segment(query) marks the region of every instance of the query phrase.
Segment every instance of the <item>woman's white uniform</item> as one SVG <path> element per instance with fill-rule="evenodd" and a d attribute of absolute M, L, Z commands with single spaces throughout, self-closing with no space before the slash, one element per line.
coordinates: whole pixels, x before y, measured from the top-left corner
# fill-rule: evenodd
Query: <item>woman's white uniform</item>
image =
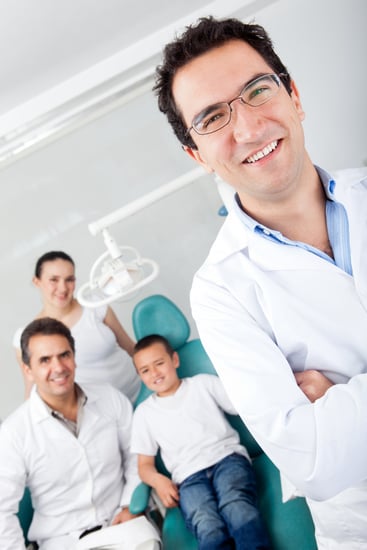
<path fill-rule="evenodd" d="M 71 327 L 71 331 L 74 338 L 76 347 L 75 358 L 77 367 L 76 372 L 76 381 L 82 384 L 87 383 L 100 383 L 108 382 L 125 394 L 134 403 L 141 385 L 140 379 L 137 374 L 132 359 L 125 350 L 120 347 L 112 330 L 103 322 L 107 312 L 107 306 L 102 306 L 98 308 L 83 308 L 82 315 L 76 324 Z"/>

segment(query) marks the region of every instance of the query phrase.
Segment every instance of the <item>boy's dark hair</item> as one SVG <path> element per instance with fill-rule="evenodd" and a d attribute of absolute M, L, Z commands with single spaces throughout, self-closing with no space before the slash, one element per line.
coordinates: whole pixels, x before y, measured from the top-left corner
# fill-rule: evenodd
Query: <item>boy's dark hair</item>
<path fill-rule="evenodd" d="M 136 344 L 134 348 L 133 355 L 134 355 L 138 352 L 151 346 L 154 344 L 158 343 L 162 344 L 167 352 L 171 357 L 175 352 L 168 340 L 164 336 L 156 334 L 152 334 L 144 337 L 139 340 Z"/>
<path fill-rule="evenodd" d="M 29 341 L 33 336 L 42 335 L 60 335 L 66 337 L 74 354 L 75 352 L 75 341 L 68 327 L 61 322 L 52 318 L 46 317 L 44 318 L 37 319 L 28 324 L 22 333 L 20 342 L 21 346 L 22 362 L 29 366 L 30 362 Z"/>
<path fill-rule="evenodd" d="M 41 276 L 43 264 L 50 261 L 54 261 L 60 259 L 70 262 L 75 268 L 75 264 L 72 258 L 66 253 L 62 251 L 51 251 L 44 254 L 37 260 L 35 268 L 35 277 L 39 279 Z"/>
<path fill-rule="evenodd" d="M 198 149 L 192 138 L 187 132 L 187 127 L 175 103 L 172 92 L 172 85 L 175 74 L 178 70 L 189 62 L 201 55 L 232 40 L 241 40 L 249 44 L 253 49 L 257 51 L 276 74 L 285 73 L 280 77 L 289 95 L 291 91 L 291 79 L 286 68 L 274 50 L 272 41 L 263 27 L 255 24 L 246 24 L 237 19 L 232 18 L 219 20 L 211 16 L 198 19 L 196 24 L 187 26 L 183 34 L 165 46 L 163 53 L 163 63 L 156 68 L 156 81 L 153 89 L 157 94 L 159 108 L 166 116 L 176 136 L 182 144 L 193 149 Z"/>

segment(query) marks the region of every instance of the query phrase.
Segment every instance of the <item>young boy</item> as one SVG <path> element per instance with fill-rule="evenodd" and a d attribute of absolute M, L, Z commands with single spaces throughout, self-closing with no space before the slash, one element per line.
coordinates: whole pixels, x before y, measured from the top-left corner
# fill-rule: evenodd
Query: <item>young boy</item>
<path fill-rule="evenodd" d="M 131 451 L 138 454 L 139 475 L 144 482 L 153 487 L 166 507 L 180 506 L 187 526 L 198 540 L 200 550 L 231 549 L 256 550 L 269 548 L 267 537 L 256 504 L 256 489 L 254 475 L 246 449 L 240 444 L 238 435 L 225 417 L 224 412 L 236 414 L 217 376 L 206 374 L 180 379 L 177 374 L 179 358 L 166 339 L 158 335 L 151 335 L 142 339 L 136 344 L 133 358 L 137 371 L 145 385 L 154 393 L 138 406 L 134 414 Z M 157 471 L 154 460 L 158 450 L 173 480 Z"/>

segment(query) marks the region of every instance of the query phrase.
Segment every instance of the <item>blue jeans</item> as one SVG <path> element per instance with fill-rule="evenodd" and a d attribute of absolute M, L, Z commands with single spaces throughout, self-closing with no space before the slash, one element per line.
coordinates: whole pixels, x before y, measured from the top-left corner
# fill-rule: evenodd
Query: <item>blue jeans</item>
<path fill-rule="evenodd" d="M 244 456 L 237 454 L 232 454 L 210 467 L 200 471 L 186 478 L 179 487 L 180 501 L 180 507 L 187 527 L 197 538 L 200 550 L 257 550 L 270 548 L 265 530 L 262 523 L 256 503 L 256 482 L 251 464 Z"/>

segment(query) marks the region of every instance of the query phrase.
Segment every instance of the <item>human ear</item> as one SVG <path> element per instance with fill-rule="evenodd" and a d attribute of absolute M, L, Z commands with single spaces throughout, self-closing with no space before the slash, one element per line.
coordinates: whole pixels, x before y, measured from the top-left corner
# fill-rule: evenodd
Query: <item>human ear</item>
<path fill-rule="evenodd" d="M 34 276 L 32 279 L 32 283 L 38 288 L 40 285 L 40 279 L 38 277 Z"/>
<path fill-rule="evenodd" d="M 183 150 L 193 159 L 199 164 L 209 173 L 213 173 L 214 171 L 202 157 L 198 149 L 194 149 L 190 147 L 186 146 L 183 146 Z"/>
<path fill-rule="evenodd" d="M 33 373 L 31 367 L 23 362 L 22 362 L 21 366 L 24 373 L 27 378 L 33 382 Z"/>
<path fill-rule="evenodd" d="M 172 356 L 172 358 L 173 364 L 176 369 L 180 366 L 180 362 L 178 353 L 176 352 L 174 352 Z"/>
<path fill-rule="evenodd" d="M 302 107 L 300 96 L 298 89 L 294 81 L 292 79 L 291 84 L 291 98 L 292 100 L 299 117 L 301 121 L 303 121 L 305 117 L 305 113 Z"/>

